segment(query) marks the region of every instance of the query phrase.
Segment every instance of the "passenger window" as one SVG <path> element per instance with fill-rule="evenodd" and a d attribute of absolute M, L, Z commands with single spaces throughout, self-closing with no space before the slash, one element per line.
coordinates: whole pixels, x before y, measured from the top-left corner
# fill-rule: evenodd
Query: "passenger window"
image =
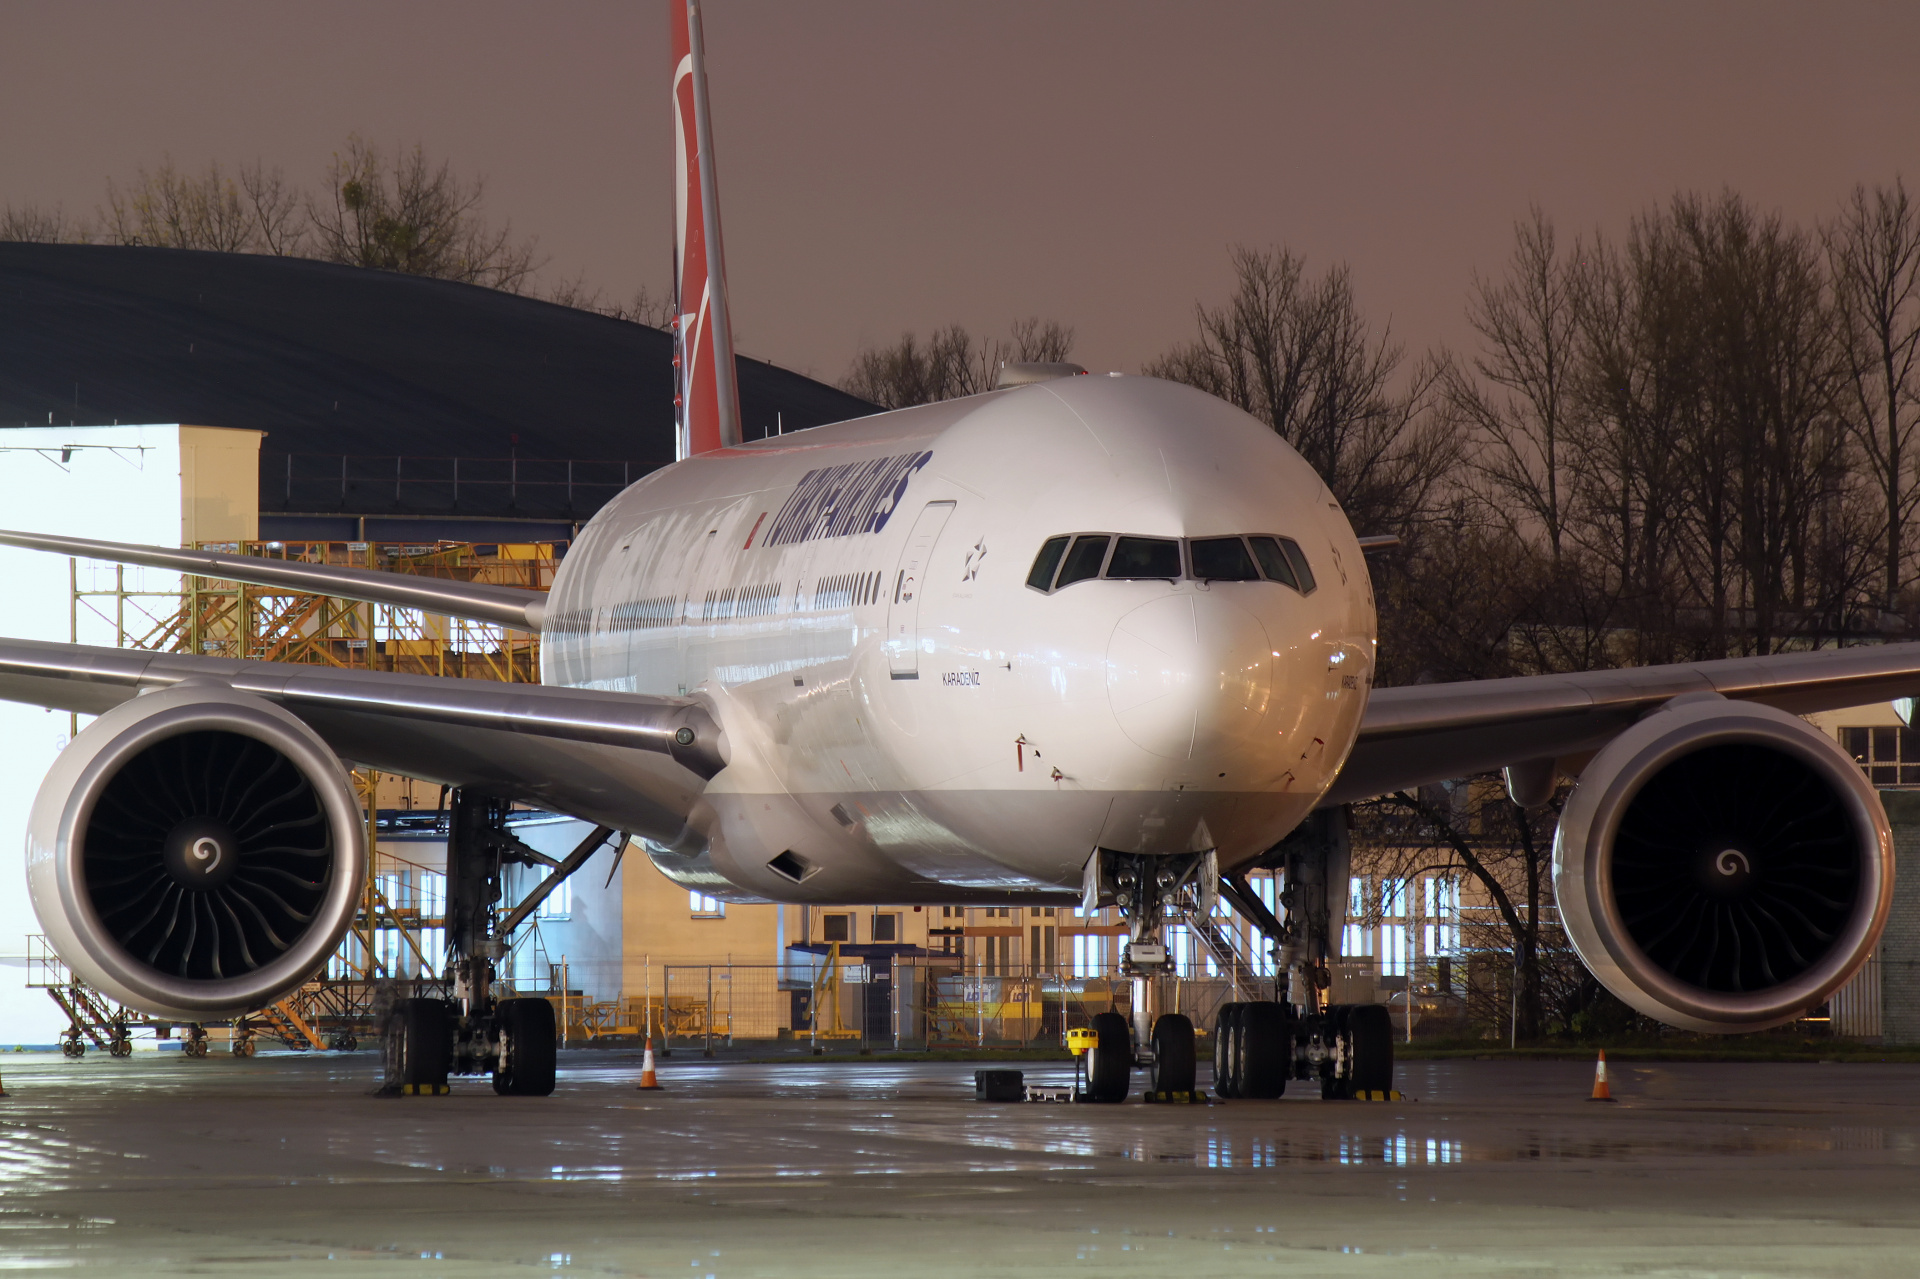
<path fill-rule="evenodd" d="M 1293 570 L 1277 540 L 1271 537 L 1251 536 L 1248 540 L 1263 572 L 1268 579 L 1298 589 L 1299 583 Z"/>
<path fill-rule="evenodd" d="M 1068 536 L 1058 536 L 1047 539 L 1040 549 L 1027 579 L 1028 586 L 1044 592 L 1051 588 L 1054 572 L 1069 541 Z"/>
<path fill-rule="evenodd" d="M 1224 581 L 1246 581 L 1259 580 L 1260 575 L 1243 541 L 1237 537 L 1193 540 L 1190 544 L 1194 577 L 1205 580 Z"/>
<path fill-rule="evenodd" d="M 1299 581 L 1299 587 L 1303 593 L 1312 593 L 1316 588 L 1316 580 L 1304 554 L 1297 542 L 1289 538 L 1281 538 L 1281 543 L 1294 570 Z"/>
<path fill-rule="evenodd" d="M 1105 576 L 1114 579 L 1158 579 L 1175 580 L 1181 576 L 1179 545 L 1175 540 L 1121 535 L 1117 540 Z"/>
<path fill-rule="evenodd" d="M 1076 538 L 1059 573 L 1056 588 L 1098 576 L 1100 572 L 1110 538 L 1104 535 L 1082 535 Z"/>

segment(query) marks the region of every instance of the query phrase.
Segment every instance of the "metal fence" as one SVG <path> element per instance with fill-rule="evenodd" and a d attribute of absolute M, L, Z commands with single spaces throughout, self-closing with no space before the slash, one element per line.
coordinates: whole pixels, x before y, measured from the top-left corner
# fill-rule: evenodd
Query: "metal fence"
<path fill-rule="evenodd" d="M 1033 1047 L 1064 1042 L 1067 1029 L 1086 1027 L 1097 1013 L 1131 1013 L 1133 983 L 1117 973 L 1092 978 L 1046 973 L 1012 976 L 989 975 L 915 956 L 884 963 L 866 959 L 782 965 L 669 965 L 656 991 L 593 1003 L 576 996 L 554 997 L 567 1042 L 578 1044 L 605 1036 L 637 1037 L 651 1032 L 659 1048 L 708 1050 L 756 1041 L 805 1041 L 824 1051 L 834 1048 L 932 1049 L 974 1047 Z M 1203 1031 L 1211 1027 L 1222 1002 L 1252 996 L 1227 977 L 1156 978 L 1159 1010 L 1188 1014 Z"/>

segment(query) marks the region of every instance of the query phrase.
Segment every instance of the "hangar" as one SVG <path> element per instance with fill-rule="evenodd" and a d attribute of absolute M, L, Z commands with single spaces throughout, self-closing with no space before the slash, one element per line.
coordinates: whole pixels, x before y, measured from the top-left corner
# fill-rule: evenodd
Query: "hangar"
<path fill-rule="evenodd" d="M 664 330 L 477 286 L 301 259 L 141 247 L 0 243 L 0 426 L 176 422 L 264 431 L 260 456 L 261 538 L 310 540 L 563 540 L 624 485 L 672 459 L 672 337 Z M 875 407 L 822 382 L 760 360 L 738 360 L 744 426 L 752 438 L 862 415 Z"/>

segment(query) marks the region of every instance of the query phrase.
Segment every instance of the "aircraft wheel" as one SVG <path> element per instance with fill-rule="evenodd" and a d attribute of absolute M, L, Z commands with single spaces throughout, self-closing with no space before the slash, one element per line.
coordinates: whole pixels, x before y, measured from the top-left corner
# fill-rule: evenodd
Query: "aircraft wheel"
<path fill-rule="evenodd" d="M 1154 1062 L 1150 1070 L 1150 1090 L 1159 1093 L 1191 1093 L 1195 1088 L 1197 1070 L 1194 1028 L 1190 1019 L 1183 1014 L 1171 1013 L 1157 1017 L 1152 1030 Z"/>
<path fill-rule="evenodd" d="M 1237 1060 L 1239 1049 L 1238 1042 L 1245 1004 L 1236 1002 L 1222 1004 L 1216 1016 L 1213 1040 L 1213 1076 L 1214 1092 L 1219 1097 L 1229 1099 L 1239 1097 Z"/>
<path fill-rule="evenodd" d="M 395 1002 L 383 1028 L 383 1088 L 395 1091 L 407 1086 L 439 1089 L 446 1085 L 451 1064 L 452 1034 L 447 1003 L 437 999 L 409 998 Z"/>
<path fill-rule="evenodd" d="M 1088 1076 L 1087 1091 L 1088 1100 L 1101 1103 L 1119 1103 L 1124 1101 L 1129 1090 L 1132 1059 L 1131 1031 L 1126 1018 L 1115 1012 L 1095 1014 L 1091 1021 L 1091 1027 L 1097 1035 L 1097 1042 L 1087 1055 Z"/>
<path fill-rule="evenodd" d="M 234 1038 L 231 1047 L 231 1054 L 238 1058 L 250 1058 L 255 1055 L 256 1047 L 254 1040 L 251 1035 Z"/>
<path fill-rule="evenodd" d="M 133 1047 L 129 1038 L 122 1036 L 111 1040 L 109 1046 L 110 1055 L 116 1058 L 124 1058 L 132 1056 Z"/>
<path fill-rule="evenodd" d="M 1382 1004 L 1356 1005 L 1349 1010 L 1347 1029 L 1350 1070 L 1350 1087 L 1353 1092 L 1388 1091 L 1393 1087 L 1393 1032 L 1389 1009 Z"/>
<path fill-rule="evenodd" d="M 63 1055 L 69 1058 L 77 1059 L 84 1056 L 86 1049 L 86 1044 L 76 1037 L 70 1037 L 63 1040 L 61 1046 Z"/>
<path fill-rule="evenodd" d="M 500 1095 L 547 1096 L 554 1092 L 556 1076 L 557 1039 L 553 1006 L 544 998 L 521 998 L 502 1001 L 496 1009 L 496 1022 L 499 1038 L 499 1054 L 493 1078 L 494 1090 Z"/>
<path fill-rule="evenodd" d="M 1240 1096 L 1251 1099 L 1274 1099 L 1283 1096 L 1292 1061 L 1292 1025 L 1289 1007 L 1272 1001 L 1258 1001 L 1244 1005 L 1237 1037 L 1237 1079 Z"/>

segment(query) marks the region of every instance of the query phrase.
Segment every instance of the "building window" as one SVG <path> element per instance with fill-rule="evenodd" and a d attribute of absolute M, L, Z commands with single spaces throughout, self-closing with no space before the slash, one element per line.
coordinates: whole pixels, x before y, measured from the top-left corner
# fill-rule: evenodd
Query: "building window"
<path fill-rule="evenodd" d="M 1460 951 L 1460 880 L 1446 877 L 1431 877 L 1424 880 L 1424 953 L 1428 958 L 1451 957 Z"/>
<path fill-rule="evenodd" d="M 548 896 L 542 900 L 536 912 L 538 918 L 544 920 L 568 920 L 571 915 L 572 880 L 568 878 L 559 882 Z M 539 875 L 536 884 L 543 882 L 552 872 L 552 868 L 538 867 Z"/>
<path fill-rule="evenodd" d="M 690 912 L 694 918 L 724 918 L 724 902 L 693 890 L 690 894 Z"/>
<path fill-rule="evenodd" d="M 892 943 L 898 941 L 898 926 L 899 916 L 894 914 L 877 914 L 873 916 L 871 928 L 871 941 L 878 943 Z"/>
<path fill-rule="evenodd" d="M 1076 934 L 1073 938 L 1073 976 L 1080 979 L 1097 978 L 1103 974 L 1105 967 L 1105 952 L 1106 938 L 1097 934 Z"/>
<path fill-rule="evenodd" d="M 846 943 L 853 943 L 852 915 L 847 914 L 827 914 L 822 916 L 822 940 L 829 943 L 837 942 Z"/>
<path fill-rule="evenodd" d="M 1409 941 L 1407 917 L 1410 900 L 1407 879 L 1389 879 L 1383 881 L 1381 887 L 1381 904 L 1380 973 L 1385 976 L 1407 976 L 1409 972 Z"/>
<path fill-rule="evenodd" d="M 1839 730 L 1841 743 L 1875 786 L 1920 786 L 1920 733 L 1907 727 L 1845 727 Z"/>

